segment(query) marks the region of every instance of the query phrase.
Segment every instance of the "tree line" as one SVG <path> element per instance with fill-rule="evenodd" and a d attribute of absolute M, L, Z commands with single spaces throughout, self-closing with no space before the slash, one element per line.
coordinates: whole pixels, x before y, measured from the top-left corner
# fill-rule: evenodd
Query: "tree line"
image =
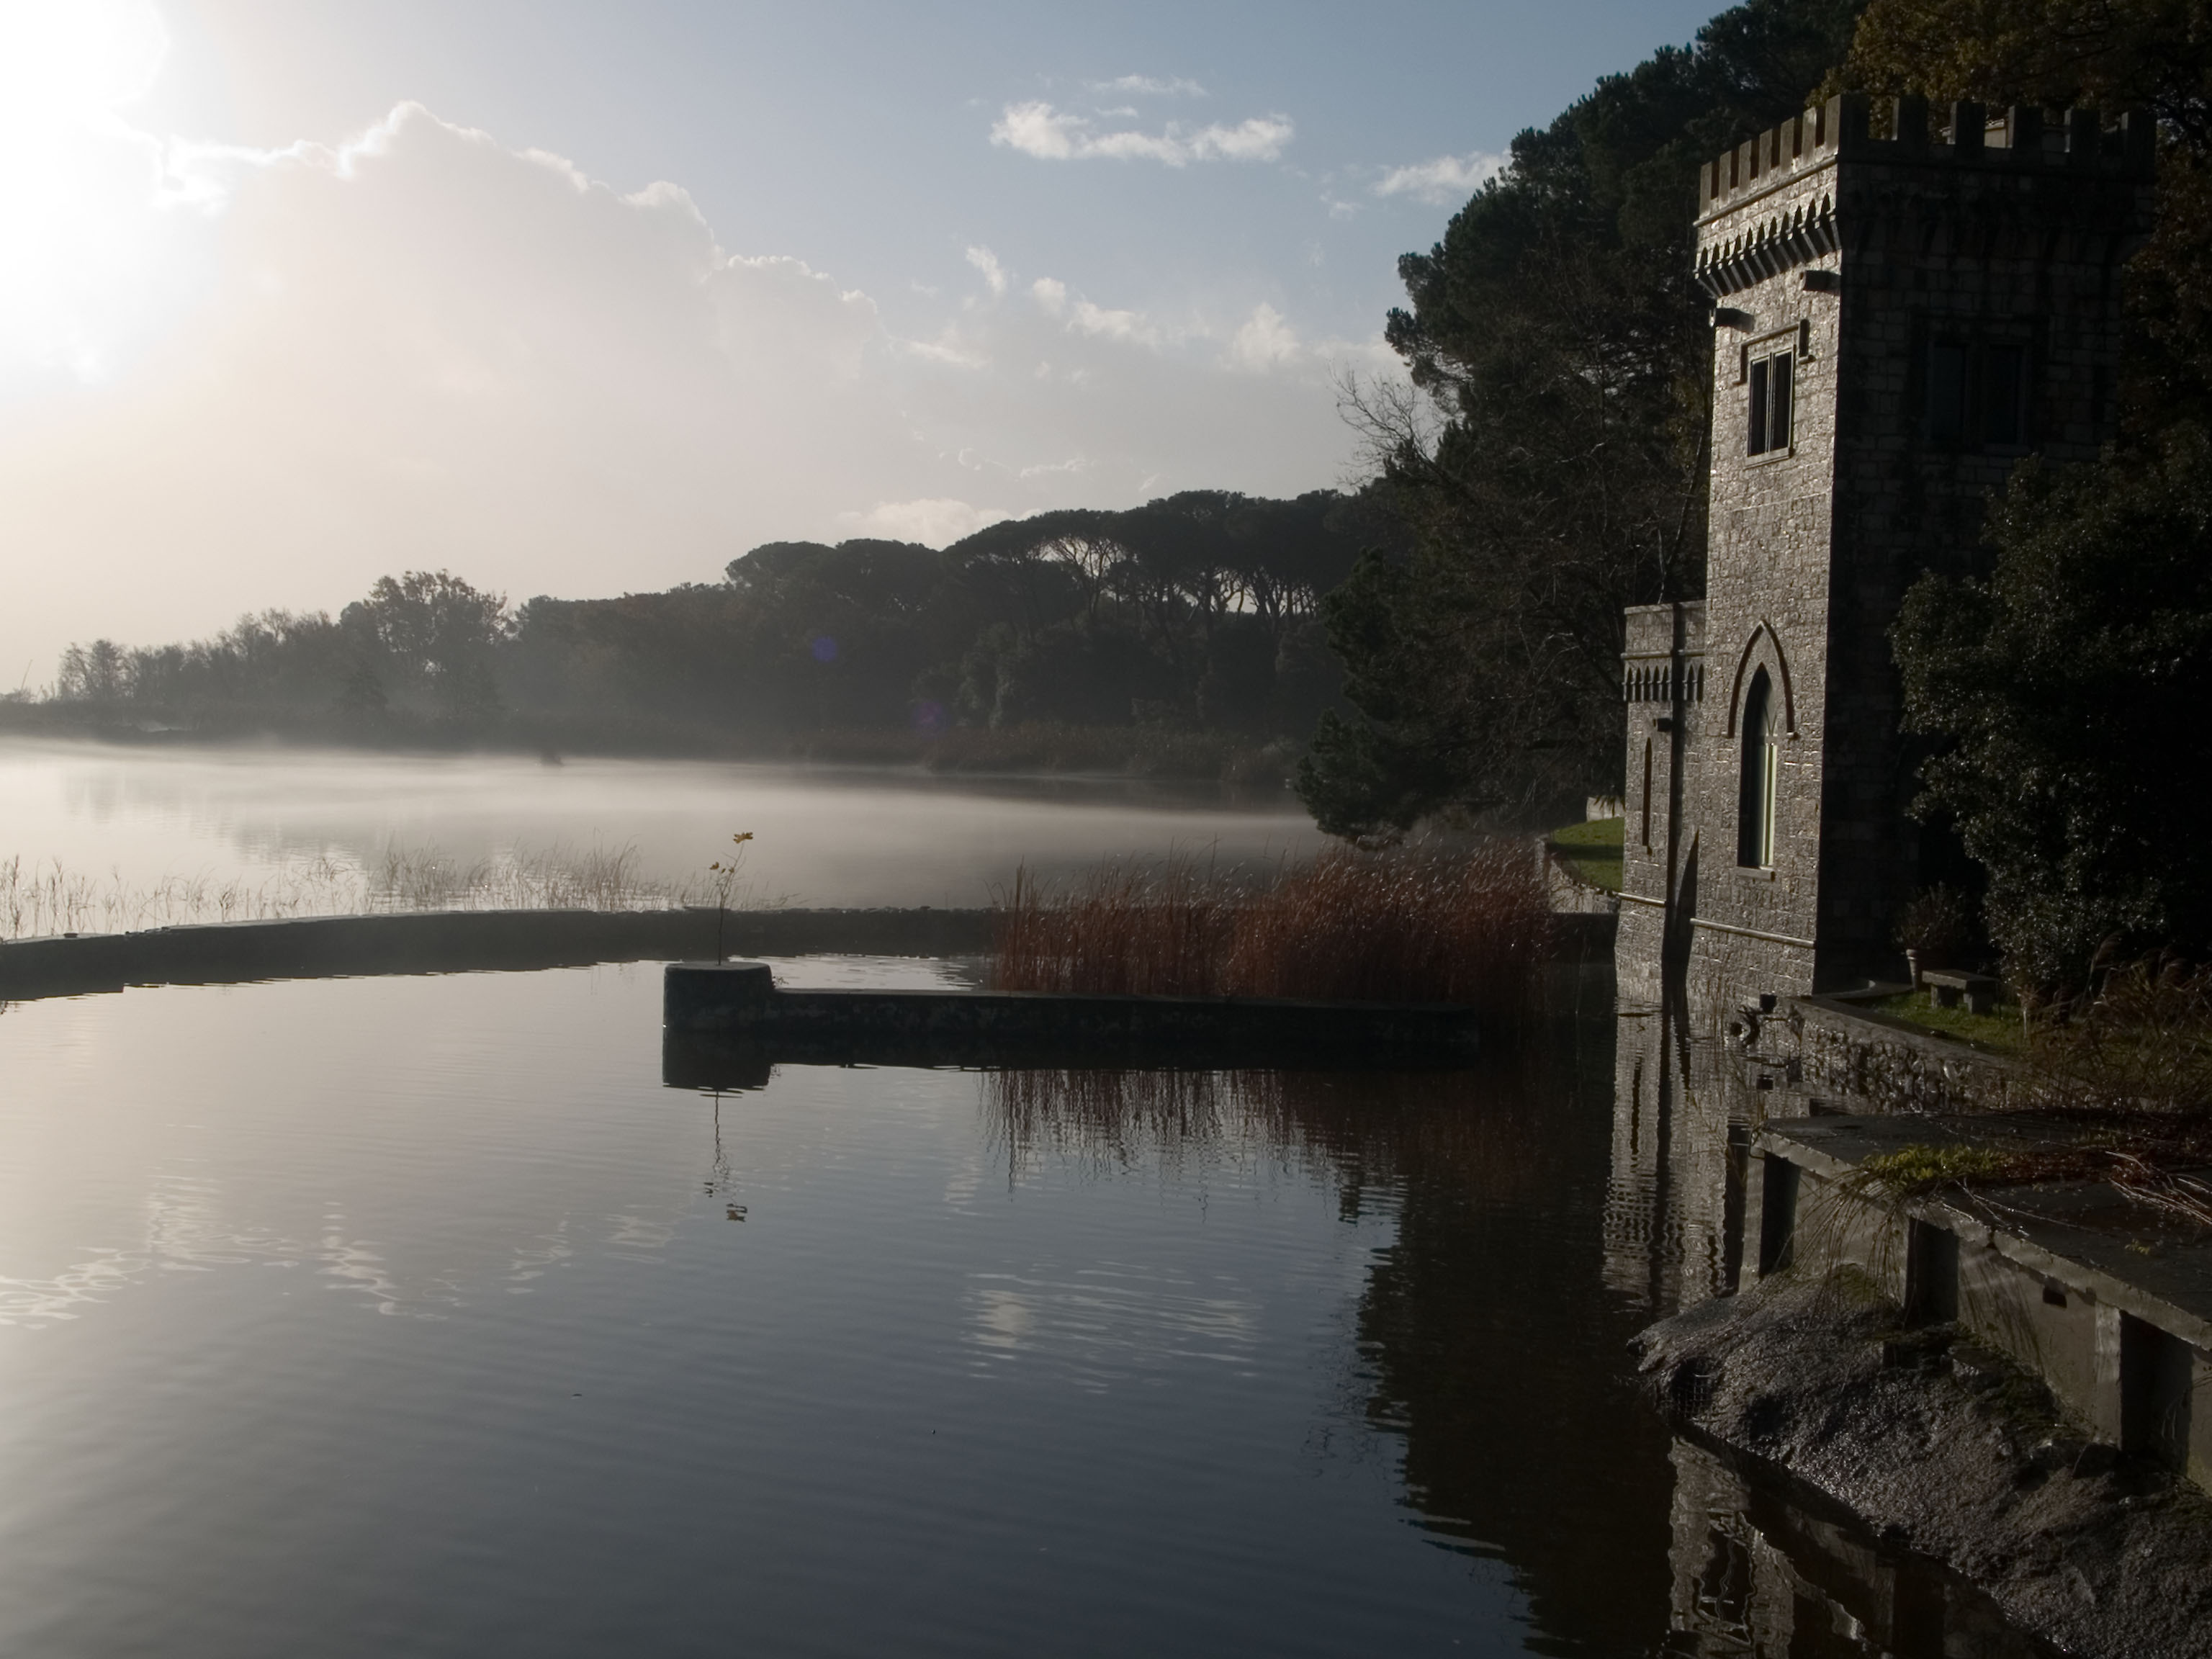
<path fill-rule="evenodd" d="M 1212 731 L 1302 742 L 1337 695 L 1338 675 L 1317 616 L 1320 599 L 1342 581 L 1361 544 L 1388 544 L 1396 532 L 1361 498 L 1322 490 L 1287 501 L 1194 490 L 1122 512 L 1067 510 L 994 525 L 942 550 L 890 540 L 769 543 L 731 560 L 721 580 L 599 599 L 532 599 L 518 605 L 444 570 L 388 575 L 337 614 L 264 611 L 204 641 L 133 649 L 103 639 L 68 647 L 54 692 L 58 701 L 204 724 L 271 720 L 372 737 L 436 732 L 487 735 L 519 725 L 586 742 L 676 746 L 707 736 L 720 748 L 830 731 L 939 732 L 1045 723 Z"/>

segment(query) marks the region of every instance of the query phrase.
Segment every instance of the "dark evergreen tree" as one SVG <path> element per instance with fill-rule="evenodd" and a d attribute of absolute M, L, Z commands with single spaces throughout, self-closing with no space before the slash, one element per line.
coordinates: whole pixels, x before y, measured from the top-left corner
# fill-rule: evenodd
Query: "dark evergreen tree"
<path fill-rule="evenodd" d="M 1475 193 L 1431 251 L 1401 260 L 1410 306 L 1390 314 L 1386 335 L 1409 369 L 1410 392 L 1364 392 L 1353 398 L 1384 491 L 1411 531 L 1414 550 L 1403 565 L 1370 559 L 1324 607 L 1357 719 L 1326 719 L 1299 775 L 1300 793 L 1323 827 L 1346 835 L 1399 826 L 1439 808 L 1521 811 L 1620 787 L 1619 664 L 1624 606 L 1701 592 L 1710 303 L 1690 277 L 1695 170 L 1713 155 L 1793 113 L 1848 46 L 1858 6 L 1850 0 L 1752 0 L 1712 20 L 1688 48 L 1663 50 L 1632 71 L 1608 78 L 1547 128 L 1518 136 L 1505 173 Z"/>
<path fill-rule="evenodd" d="M 2185 424 L 2165 433 L 2152 456 L 2061 470 L 2028 461 L 2018 469 L 1989 524 L 1996 564 L 1987 578 L 1931 574 L 1910 591 L 1893 636 L 1911 729 L 1942 738 L 1946 749 L 1923 767 L 1923 812 L 1948 814 L 1969 853 L 1987 870 L 1986 924 L 2016 984 L 2031 991 L 2081 985 L 2107 941 L 2136 953 L 2172 945 L 2200 957 L 2212 953 L 2212 871 L 2191 852 L 2212 796 L 2198 713 L 2212 696 L 2212 440 Z"/>

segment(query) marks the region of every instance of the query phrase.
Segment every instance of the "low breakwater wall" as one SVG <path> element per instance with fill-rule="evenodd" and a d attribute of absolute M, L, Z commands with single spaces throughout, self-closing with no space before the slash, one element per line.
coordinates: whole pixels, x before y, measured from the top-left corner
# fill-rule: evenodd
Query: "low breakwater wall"
<path fill-rule="evenodd" d="M 276 979 L 468 971 L 515 971 L 607 962 L 713 958 L 720 951 L 757 956 L 824 954 L 954 956 L 982 952 L 990 947 L 992 912 L 983 909 L 789 909 L 727 912 L 719 922 L 713 908 L 632 912 L 569 910 L 445 912 L 289 919 L 0 941 L 0 1000 L 21 1000 L 121 990 L 130 985 L 206 984 Z"/>
<path fill-rule="evenodd" d="M 1267 1067 L 1347 1066 L 1424 1067 L 1468 1065 L 1480 1047 L 1474 1011 L 1452 1005 L 1322 1002 L 1291 1000 L 962 991 L 779 990 L 764 963 L 672 963 L 665 972 L 664 1082 L 690 1087 L 751 1087 L 776 1060 L 896 1065 Z"/>
<path fill-rule="evenodd" d="M 2034 1077 L 2021 1062 L 1948 1036 L 1917 1028 L 1863 1006 L 1894 994 L 1901 987 L 1886 987 L 1865 994 L 1808 995 L 1784 999 L 1780 1012 L 1762 1021 L 1748 1051 L 1754 1066 L 1781 1066 L 1790 1091 L 1822 1105 L 1848 1103 L 1850 1109 L 1869 1112 L 1947 1114 L 2003 1111 L 2035 1104 Z"/>

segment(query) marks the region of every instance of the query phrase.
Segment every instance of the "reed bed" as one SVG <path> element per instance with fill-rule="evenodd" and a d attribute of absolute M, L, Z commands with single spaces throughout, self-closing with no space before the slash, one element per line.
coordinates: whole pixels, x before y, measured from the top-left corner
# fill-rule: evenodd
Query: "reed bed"
<path fill-rule="evenodd" d="M 473 860 L 455 858 L 432 846 L 409 848 L 394 842 L 378 858 L 358 862 L 326 856 L 286 861 L 263 871 L 225 877 L 171 874 L 149 884 L 132 884 L 114 870 L 103 878 L 69 868 L 58 860 L 33 863 L 15 856 L 0 861 L 0 938 L 15 939 L 71 933 L 122 932 L 169 926 L 337 915 L 459 910 L 524 909 L 635 910 L 674 908 L 727 897 L 705 876 L 677 884 L 647 876 L 635 845 L 532 848 L 519 844 Z"/>
<path fill-rule="evenodd" d="M 1462 848 L 1330 849 L 1305 862 L 1264 870 L 1223 869 L 1184 855 L 1154 863 L 1110 861 L 1062 886 L 1040 883 L 1024 869 L 1000 898 L 990 982 L 997 988 L 1076 993 L 1271 996 L 1355 1000 L 1455 1002 L 1515 1022 L 1534 1011 L 1550 941 L 1551 912 L 1541 871 L 1522 842 L 1493 842 Z"/>

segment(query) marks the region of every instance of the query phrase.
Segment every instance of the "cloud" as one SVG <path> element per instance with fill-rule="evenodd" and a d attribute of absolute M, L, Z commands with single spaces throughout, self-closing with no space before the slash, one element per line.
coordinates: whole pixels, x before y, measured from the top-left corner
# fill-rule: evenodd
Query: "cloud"
<path fill-rule="evenodd" d="M 941 549 L 989 525 L 1020 515 L 1002 508 L 978 507 L 959 499 L 933 497 L 898 502 L 880 502 L 865 513 L 847 512 L 838 515 L 841 528 L 852 536 L 920 543 Z"/>
<path fill-rule="evenodd" d="M 1263 372 L 1297 359 L 1302 349 L 1296 332 L 1273 305 L 1261 303 L 1233 336 L 1229 345 L 1228 362 L 1246 372 Z"/>
<path fill-rule="evenodd" d="M 1447 155 L 1391 169 L 1372 188 L 1377 196 L 1409 195 L 1422 202 L 1440 205 L 1462 199 L 1504 169 L 1510 158 L 1496 153 L 1473 152 L 1464 155 Z"/>
<path fill-rule="evenodd" d="M 966 250 L 966 261 L 981 274 L 994 298 L 1004 296 L 1008 284 L 1007 275 L 994 253 L 988 247 L 971 246 Z"/>
<path fill-rule="evenodd" d="M 1139 313 L 1124 309 L 1105 309 L 1086 300 L 1076 302 L 1070 326 L 1082 335 L 1128 343 L 1151 346 L 1160 343 L 1160 332 Z"/>
<path fill-rule="evenodd" d="M 787 252 L 732 250 L 675 184 L 619 193 L 557 156 L 520 150 L 408 104 L 355 140 L 223 159 L 222 211 L 183 215 L 138 196 L 130 211 L 193 227 L 207 256 L 199 285 L 160 327 L 127 307 L 135 343 L 96 379 L 47 372 L 0 395 L 0 544 L 10 550 L 9 604 L 0 611 L 0 661 L 46 678 L 62 644 L 101 635 L 143 644 L 214 631 L 248 608 L 337 609 L 387 571 L 443 566 L 509 594 L 595 595 L 713 578 L 732 555 L 763 541 L 872 533 L 947 539 L 991 519 L 1071 506 L 1123 506 L 1177 488 L 1218 487 L 1276 495 L 1334 482 L 1352 448 L 1328 382 L 1330 343 L 1295 343 L 1291 319 L 1258 312 L 1220 335 L 1079 295 L 1054 277 L 1030 282 L 1030 304 L 941 307 L 916 330 L 892 329 L 872 296 Z"/>
<path fill-rule="evenodd" d="M 1134 74 L 1091 84 L 1091 91 L 1134 96 L 1181 96 L 1200 97 L 1206 95 L 1205 88 L 1195 81 L 1183 77 L 1154 77 Z"/>
<path fill-rule="evenodd" d="M 1294 137 L 1293 125 L 1287 117 L 1277 114 L 1247 120 L 1233 128 L 1212 125 L 1193 136 L 1192 152 L 1199 160 L 1273 161 Z"/>
<path fill-rule="evenodd" d="M 1093 118 L 1057 109 L 1046 101 L 1008 105 L 989 134 L 993 143 L 1042 160 L 1151 160 L 1175 168 L 1210 161 L 1266 161 L 1276 160 L 1296 136 L 1289 117 L 1279 114 L 1252 118 L 1233 126 L 1214 124 L 1192 131 L 1172 121 L 1158 134 L 1131 130 L 1097 131 Z"/>

